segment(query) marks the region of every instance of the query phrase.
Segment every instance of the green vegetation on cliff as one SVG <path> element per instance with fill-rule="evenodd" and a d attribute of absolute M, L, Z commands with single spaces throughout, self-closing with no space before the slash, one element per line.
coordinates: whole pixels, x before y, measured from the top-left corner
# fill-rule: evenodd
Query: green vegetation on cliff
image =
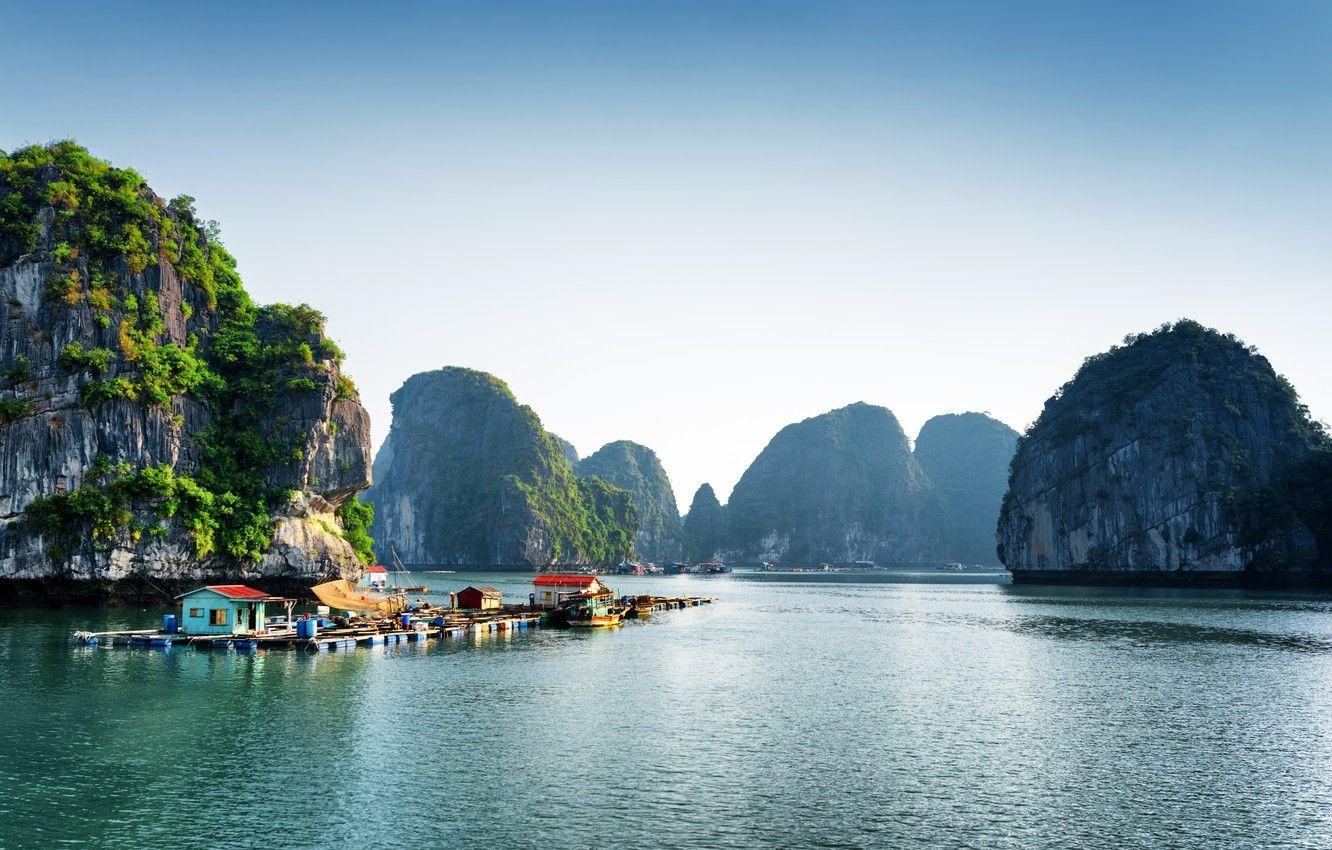
<path fill-rule="evenodd" d="M 60 550 L 70 542 L 70 533 L 86 530 L 97 542 L 109 542 L 124 528 L 129 528 L 136 542 L 141 536 L 160 537 L 167 533 L 166 521 L 174 517 L 183 523 L 194 541 L 196 557 L 203 559 L 215 553 L 215 538 L 223 517 L 236 509 L 231 494 L 224 494 L 222 500 L 188 476 L 177 476 L 169 465 L 160 465 L 137 469 L 127 462 L 113 463 L 100 456 L 88 471 L 83 484 L 71 492 L 55 494 L 31 503 L 26 512 L 27 518 L 53 539 L 57 558 L 62 557 Z M 135 520 L 132 505 L 151 505 L 154 515 L 163 523 L 145 524 Z"/>
<path fill-rule="evenodd" d="M 1188 318 L 1161 326 L 1151 333 L 1126 335 L 1123 344 L 1086 358 L 1072 380 L 1066 383 L 1047 401 L 1036 423 L 1051 441 L 1059 443 L 1081 436 L 1102 434 L 1131 413 L 1173 370 L 1187 369 L 1202 390 L 1204 399 L 1235 419 L 1241 415 L 1249 393 L 1288 412 L 1286 427 L 1294 438 L 1309 445 L 1326 437 L 1320 424 L 1311 419 L 1307 406 L 1301 403 L 1294 387 L 1273 369 L 1266 358 L 1232 334 L 1223 334 Z M 1195 412 L 1181 406 L 1159 421 L 1161 427 L 1183 427 Z"/>
<path fill-rule="evenodd" d="M 338 509 L 337 514 L 342 523 L 344 537 L 352 546 L 359 560 L 365 564 L 375 564 L 374 542 L 370 532 L 374 517 L 374 508 L 372 504 L 352 497 Z"/>
<path fill-rule="evenodd" d="M 581 476 L 599 478 L 630 493 L 637 511 L 639 527 L 635 549 L 638 556 L 655 561 L 673 561 L 682 557 L 682 529 L 673 491 L 667 474 L 656 454 L 651 449 L 636 443 L 623 440 L 609 443 L 577 464 L 574 469 Z"/>
<path fill-rule="evenodd" d="M 72 537 L 91 529 L 94 539 L 107 539 L 110 527 L 129 528 L 128 501 L 156 503 L 170 516 L 182 510 L 200 558 L 215 554 L 246 563 L 258 560 L 273 537 L 273 510 L 290 495 L 268 484 L 265 471 L 302 450 L 303 436 L 278 441 L 261 426 L 278 401 L 294 392 L 319 389 L 340 365 L 342 354 L 323 334 L 323 317 L 310 307 L 257 307 L 245 292 L 233 258 L 219 242 L 217 224 L 197 219 L 192 198 L 182 196 L 168 202 L 155 195 L 135 170 L 113 167 L 70 140 L 0 154 L 0 269 L 27 255 L 51 270 L 45 285 L 45 301 L 53 310 L 90 311 L 99 345 L 69 342 L 59 352 L 58 364 L 79 378 L 82 403 L 90 408 L 117 401 L 155 407 L 180 420 L 179 398 L 188 397 L 207 407 L 210 424 L 196 436 L 202 460 L 192 474 L 163 480 L 160 468 L 126 469 L 123 460 L 109 460 L 72 493 L 38 498 L 26 511 L 48 534 Z M 182 283 L 178 302 L 163 304 L 164 283 L 173 273 Z"/>

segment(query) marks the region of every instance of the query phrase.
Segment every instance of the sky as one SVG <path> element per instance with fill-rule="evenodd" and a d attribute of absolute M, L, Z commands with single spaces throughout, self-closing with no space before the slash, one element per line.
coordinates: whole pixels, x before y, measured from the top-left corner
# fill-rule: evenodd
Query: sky
<path fill-rule="evenodd" d="M 389 396 L 410 374 L 455 364 L 492 372 L 585 456 L 612 439 L 634 439 L 659 453 L 684 511 L 699 483 L 711 482 L 723 500 L 753 458 L 782 426 L 859 400 L 891 408 L 911 438 L 933 414 L 981 410 L 1023 430 L 1084 359 L 1126 336 L 1187 316 L 1257 344 L 1321 419 L 1332 418 L 1332 232 L 1332 4 L 1320 2 L 974 3 L 723 2 L 263 4 L 72 3 L 55 11 L 31 2 L 6 10 L 0 41 L 0 149 L 73 137 L 115 164 L 135 167 L 161 195 L 193 194 L 202 217 L 216 219 L 256 301 L 308 302 L 324 312 L 372 418 L 376 448 L 389 430 Z"/>

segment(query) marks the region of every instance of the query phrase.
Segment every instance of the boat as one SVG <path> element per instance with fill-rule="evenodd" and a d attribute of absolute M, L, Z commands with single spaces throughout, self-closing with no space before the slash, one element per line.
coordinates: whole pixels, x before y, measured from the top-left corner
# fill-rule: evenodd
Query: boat
<path fill-rule="evenodd" d="M 701 575 L 711 575 L 724 574 L 732 572 L 732 568 L 720 562 L 704 562 L 696 565 L 695 572 Z"/>
<path fill-rule="evenodd" d="M 632 618 L 643 618 L 651 615 L 655 609 L 653 597 L 650 595 L 637 595 L 639 596 L 626 597 L 622 600 L 626 606 L 624 616 Z"/>
<path fill-rule="evenodd" d="M 310 589 L 320 601 L 334 611 L 350 611 L 360 614 L 391 616 L 406 610 L 408 601 L 404 593 L 381 593 L 364 589 L 345 579 L 337 579 L 316 585 Z"/>
<path fill-rule="evenodd" d="M 602 595 L 585 597 L 573 597 L 563 608 L 567 624 L 572 627 L 589 628 L 612 627 L 621 623 L 625 610 L 623 606 Z"/>
<path fill-rule="evenodd" d="M 611 589 L 603 586 L 595 590 L 572 594 L 562 597 L 558 609 L 558 615 L 568 626 L 584 628 L 606 627 L 619 625 L 626 612 L 626 601 L 617 599 Z"/>

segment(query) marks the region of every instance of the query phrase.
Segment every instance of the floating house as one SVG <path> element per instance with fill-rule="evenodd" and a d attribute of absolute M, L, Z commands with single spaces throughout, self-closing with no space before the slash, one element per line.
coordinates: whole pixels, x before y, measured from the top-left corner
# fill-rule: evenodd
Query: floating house
<path fill-rule="evenodd" d="M 483 611 L 499 609 L 503 604 L 502 592 L 491 586 L 481 585 L 483 586 L 470 586 L 456 593 L 457 605 L 458 609 Z"/>
<path fill-rule="evenodd" d="M 282 603 L 288 600 L 244 585 L 233 584 L 205 586 L 178 596 L 182 609 L 180 623 L 181 631 L 188 635 L 221 635 L 262 633 L 265 627 L 266 607 L 268 603 Z"/>
<path fill-rule="evenodd" d="M 388 578 L 388 571 L 386 567 L 380 566 L 369 566 L 365 568 L 361 581 L 361 584 L 365 585 L 377 590 L 382 590 L 387 586 Z"/>
<path fill-rule="evenodd" d="M 599 594 L 610 590 L 594 576 L 585 575 L 541 574 L 534 579 L 533 605 L 542 608 L 556 608 L 567 597 L 580 594 Z"/>

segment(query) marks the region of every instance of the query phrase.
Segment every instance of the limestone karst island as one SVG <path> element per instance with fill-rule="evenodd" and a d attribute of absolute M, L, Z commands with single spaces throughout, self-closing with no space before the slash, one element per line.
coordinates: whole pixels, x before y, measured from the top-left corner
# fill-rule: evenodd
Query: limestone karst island
<path fill-rule="evenodd" d="M 92 4 L 6 8 L 0 112 L 0 742 L 0 848 L 661 848 L 1257 849 L 1332 848 L 1332 333 L 1332 152 L 1332 15 L 1320 3 L 675 3 Z"/>

